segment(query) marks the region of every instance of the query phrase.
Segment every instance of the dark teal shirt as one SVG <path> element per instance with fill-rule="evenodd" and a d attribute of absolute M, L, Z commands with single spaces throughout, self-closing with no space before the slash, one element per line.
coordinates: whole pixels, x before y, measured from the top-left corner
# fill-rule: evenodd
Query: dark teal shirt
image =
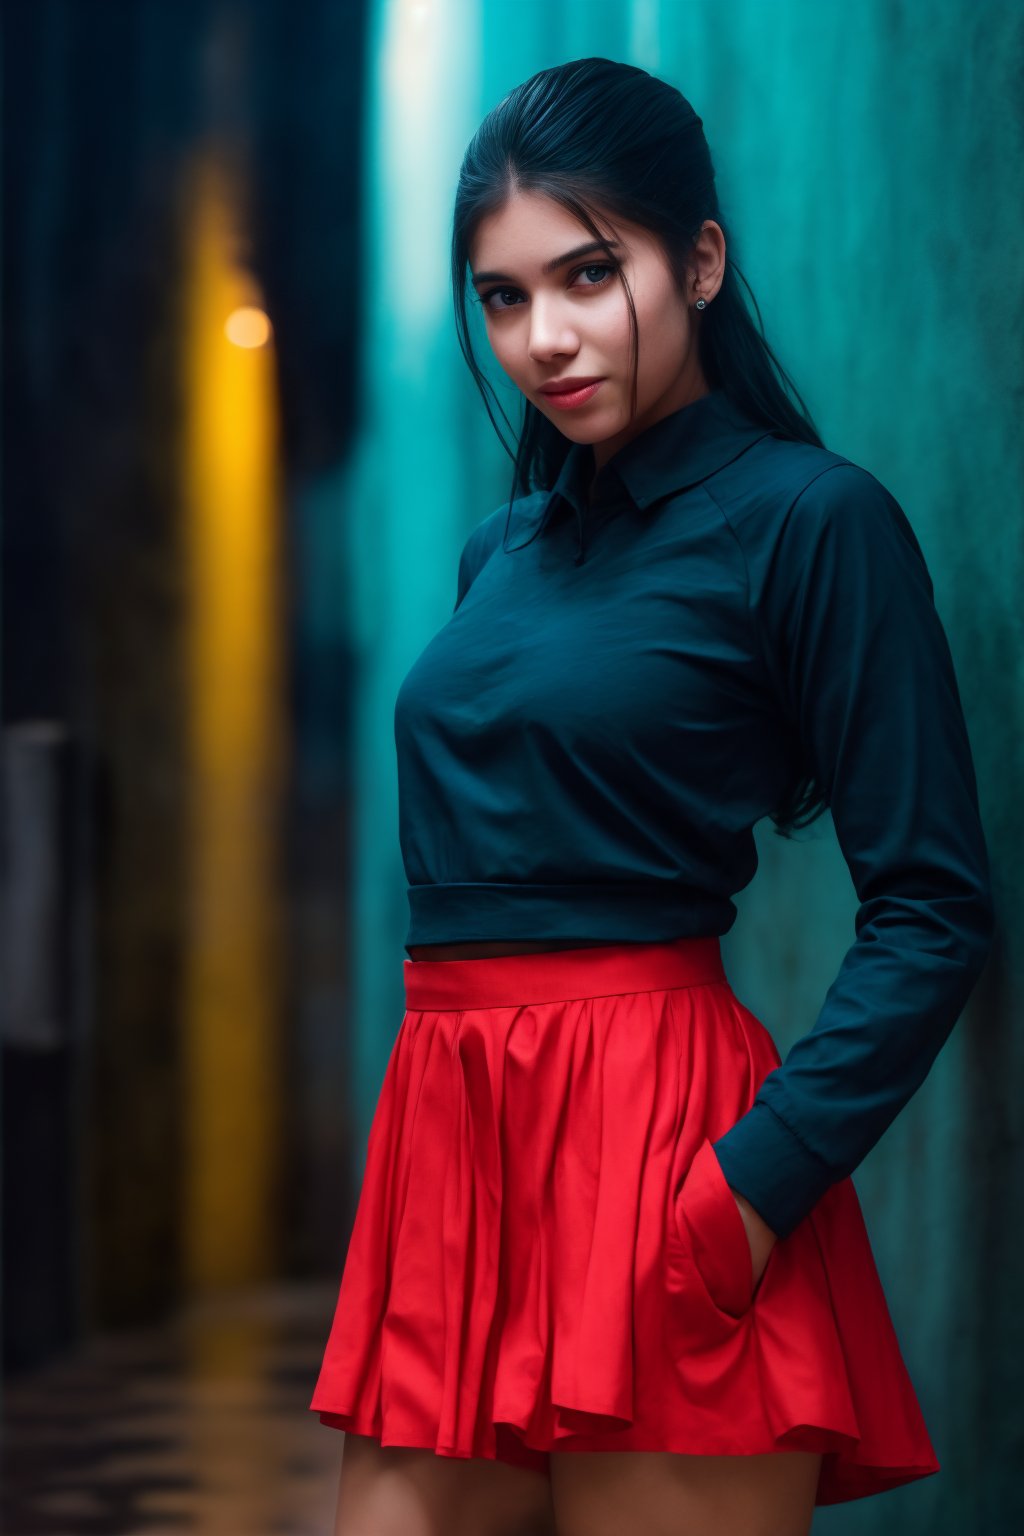
<path fill-rule="evenodd" d="M 726 933 L 737 915 L 732 899 L 758 867 L 753 828 L 809 769 L 824 790 L 859 901 L 853 940 L 813 1026 L 762 1085 L 752 1108 L 714 1144 L 727 1179 L 782 1237 L 802 1219 L 829 1185 L 852 1172 L 921 1083 L 967 1001 L 990 948 L 994 916 L 973 764 L 954 668 L 924 557 L 902 507 L 872 474 L 832 451 L 775 436 L 715 390 L 636 435 L 594 477 L 593 449 L 574 444 L 555 487 L 498 507 L 471 532 L 460 560 L 455 611 L 407 672 L 396 701 L 400 839 L 411 911 L 405 946 L 477 940 L 651 941 Z"/>

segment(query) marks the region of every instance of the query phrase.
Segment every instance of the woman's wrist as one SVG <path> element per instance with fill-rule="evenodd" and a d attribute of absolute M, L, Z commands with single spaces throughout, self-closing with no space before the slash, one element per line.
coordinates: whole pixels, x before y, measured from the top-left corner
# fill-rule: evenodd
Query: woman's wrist
<path fill-rule="evenodd" d="M 745 1196 L 729 1186 L 735 1199 L 746 1229 L 750 1245 L 755 1287 L 759 1280 L 775 1243 L 778 1239 L 777 1235 L 769 1226 Z"/>

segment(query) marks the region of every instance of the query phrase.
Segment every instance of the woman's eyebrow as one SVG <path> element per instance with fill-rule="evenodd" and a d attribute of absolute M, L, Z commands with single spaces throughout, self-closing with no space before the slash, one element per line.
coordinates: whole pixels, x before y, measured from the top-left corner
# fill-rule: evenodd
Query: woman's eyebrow
<path fill-rule="evenodd" d="M 596 252 L 619 247 L 621 242 L 614 240 L 602 241 L 591 241 L 576 247 L 562 255 L 544 263 L 541 270 L 544 275 L 548 275 L 577 258 Z M 474 273 L 471 280 L 474 287 L 483 283 L 496 281 L 511 282 L 515 281 L 506 274 L 495 271 Z"/>

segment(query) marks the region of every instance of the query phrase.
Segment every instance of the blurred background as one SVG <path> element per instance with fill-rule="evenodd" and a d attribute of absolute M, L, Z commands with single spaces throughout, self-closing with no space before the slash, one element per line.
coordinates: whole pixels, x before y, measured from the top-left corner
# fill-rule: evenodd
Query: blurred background
<path fill-rule="evenodd" d="M 456 347 L 448 265 L 451 204 L 460 157 L 480 118 L 514 85 L 545 65 L 596 53 L 642 65 L 676 84 L 703 115 L 723 203 L 768 336 L 831 447 L 871 469 L 902 503 L 927 555 L 969 719 L 1001 926 L 987 971 L 930 1077 L 855 1177 L 898 1333 L 943 1467 L 938 1478 L 817 1514 L 814 1531 L 1003 1534 L 1021 1526 L 1022 1380 L 1022 909 L 1024 310 L 1022 304 L 1024 11 L 996 0 L 774 0 L 5 0 L 2 9 L 2 732 L 1 745 L 3 1531 L 28 1533 L 328 1532 L 343 1438 L 307 1409 L 326 1339 L 381 1077 L 402 1016 L 406 895 L 398 845 L 392 710 L 397 684 L 454 604 L 457 556 L 468 530 L 506 497 L 510 467 Z M 760 869 L 722 946 L 733 987 L 786 1049 L 812 1023 L 852 936 L 856 897 L 827 816 L 789 844 L 759 826 Z"/>

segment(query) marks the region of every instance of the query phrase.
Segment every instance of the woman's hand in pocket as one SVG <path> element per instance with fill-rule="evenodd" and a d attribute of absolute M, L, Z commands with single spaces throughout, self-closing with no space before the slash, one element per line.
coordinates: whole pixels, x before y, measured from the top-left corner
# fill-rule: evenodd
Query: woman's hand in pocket
<path fill-rule="evenodd" d="M 757 1211 L 743 1195 L 729 1186 L 736 1201 L 747 1232 L 748 1240 L 750 1244 L 753 1270 L 753 1285 L 755 1289 L 759 1283 L 774 1245 L 777 1240 L 777 1235 L 767 1224 Z"/>

